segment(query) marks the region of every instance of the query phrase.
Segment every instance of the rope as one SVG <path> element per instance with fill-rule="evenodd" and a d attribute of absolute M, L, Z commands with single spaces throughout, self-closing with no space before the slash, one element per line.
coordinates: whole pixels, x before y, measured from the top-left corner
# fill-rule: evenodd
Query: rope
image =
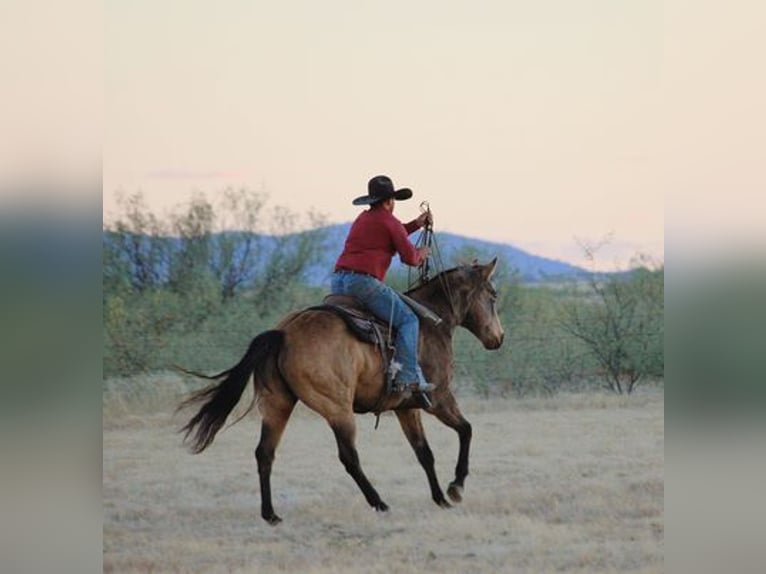
<path fill-rule="evenodd" d="M 431 220 L 430 204 L 426 201 L 420 203 L 420 209 L 422 213 L 427 213 L 429 217 L 425 225 L 421 236 L 422 242 L 422 246 L 428 248 L 429 254 L 420 266 L 420 284 L 423 284 L 430 279 L 430 263 L 431 257 L 430 252 L 433 240 L 433 228 Z"/>
<path fill-rule="evenodd" d="M 430 279 L 431 269 L 431 261 L 434 257 L 432 251 L 434 243 L 433 238 L 433 228 L 432 223 L 428 222 L 423 228 L 415 244 L 417 248 L 427 247 L 429 250 L 429 254 L 418 267 L 418 277 L 413 282 L 411 274 L 411 270 L 408 270 L 408 290 L 424 284 Z M 430 205 L 426 200 L 419 205 L 421 213 L 428 213 L 430 217 Z"/>
<path fill-rule="evenodd" d="M 395 301 L 394 297 L 396 296 L 392 291 L 391 296 L 391 308 L 390 315 L 388 323 L 388 338 L 389 344 L 388 342 L 389 349 L 394 350 L 393 344 L 391 343 L 393 330 L 394 311 L 395 305 Z"/>
<path fill-rule="evenodd" d="M 418 286 L 425 284 L 430 278 L 432 269 L 431 264 L 432 259 L 435 270 L 439 277 L 440 283 L 447 297 L 452 312 L 455 313 L 454 297 L 450 286 L 442 272 L 445 270 L 445 266 L 442 254 L 438 243 L 434 235 L 432 223 L 427 223 L 424 227 L 416 242 L 417 247 L 429 247 L 429 254 L 421 264 L 418 269 L 419 273 L 414 282 L 411 277 L 411 270 L 408 270 L 408 289 L 412 289 Z M 428 201 L 422 201 L 419 207 L 422 213 L 428 213 L 430 216 L 430 205 Z"/>

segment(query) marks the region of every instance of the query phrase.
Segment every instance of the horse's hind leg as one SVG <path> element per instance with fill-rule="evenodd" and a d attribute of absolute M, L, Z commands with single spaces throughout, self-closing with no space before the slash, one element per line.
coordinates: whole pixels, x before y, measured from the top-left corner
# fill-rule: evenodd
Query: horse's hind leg
<path fill-rule="evenodd" d="M 414 410 L 406 410 L 402 411 L 396 411 L 401 427 L 405 435 L 412 447 L 418 460 L 426 473 L 434 502 L 440 506 L 446 508 L 450 507 L 449 503 L 445 498 L 438 481 L 435 470 L 435 462 L 433 454 L 425 436 L 425 432 L 422 423 L 420 411 Z"/>
<path fill-rule="evenodd" d="M 270 525 L 277 525 L 282 519 L 275 513 L 272 505 L 271 486 L 270 478 L 276 448 L 281 438 L 287 423 L 297 401 L 293 397 L 272 393 L 265 393 L 262 397 L 261 406 L 262 423 L 260 440 L 255 452 L 255 457 L 257 461 L 261 494 L 261 515 Z"/>
<path fill-rule="evenodd" d="M 457 432 L 459 439 L 459 453 L 455 471 L 455 480 L 449 485 L 447 493 L 453 502 L 461 502 L 465 479 L 469 473 L 469 455 L 472 432 L 471 424 L 464 418 L 452 394 L 442 400 L 432 412 L 439 420 Z"/>
<path fill-rule="evenodd" d="M 353 478 L 362 491 L 368 503 L 374 508 L 379 511 L 387 511 L 388 507 L 381 499 L 379 495 L 367 478 L 361 468 L 358 453 L 355 446 L 356 427 L 353 415 L 348 418 L 340 421 L 329 422 L 334 433 L 338 447 L 338 451 L 339 457 L 346 470 Z"/>

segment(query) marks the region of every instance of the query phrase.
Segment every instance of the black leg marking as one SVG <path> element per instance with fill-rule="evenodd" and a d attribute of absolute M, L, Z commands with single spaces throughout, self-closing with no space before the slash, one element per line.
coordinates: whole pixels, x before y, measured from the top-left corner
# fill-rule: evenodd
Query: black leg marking
<path fill-rule="evenodd" d="M 352 477 L 360 488 L 368 503 L 377 511 L 388 511 L 388 506 L 381 499 L 379 495 L 367 478 L 361 468 L 357 451 L 354 445 L 354 438 L 355 430 L 353 426 L 343 425 L 332 426 L 336 439 L 339 458 L 346 470 Z"/>

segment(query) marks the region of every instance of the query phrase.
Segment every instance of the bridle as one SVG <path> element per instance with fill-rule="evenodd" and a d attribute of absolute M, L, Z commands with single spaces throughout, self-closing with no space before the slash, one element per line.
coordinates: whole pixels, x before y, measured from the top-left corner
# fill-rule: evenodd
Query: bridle
<path fill-rule="evenodd" d="M 418 268 L 417 276 L 413 279 L 408 271 L 408 291 L 424 285 L 432 279 L 431 274 L 435 273 L 441 287 L 446 296 L 452 316 L 456 319 L 458 318 L 456 298 L 445 271 L 444 260 L 434 233 L 430 216 L 429 221 L 423 228 L 416 242 L 416 247 L 429 247 L 429 254 Z M 428 201 L 422 201 L 419 207 L 422 213 L 430 213 L 430 206 Z M 473 300 L 473 292 L 468 298 Z M 481 285 L 475 288 L 480 289 Z"/>

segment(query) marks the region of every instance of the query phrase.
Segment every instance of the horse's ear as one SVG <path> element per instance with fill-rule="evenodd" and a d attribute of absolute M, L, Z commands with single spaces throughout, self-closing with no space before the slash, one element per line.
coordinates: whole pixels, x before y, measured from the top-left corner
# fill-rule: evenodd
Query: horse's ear
<path fill-rule="evenodd" d="M 495 271 L 497 266 L 498 260 L 496 256 L 485 268 L 484 273 L 487 280 L 491 278 Z"/>

